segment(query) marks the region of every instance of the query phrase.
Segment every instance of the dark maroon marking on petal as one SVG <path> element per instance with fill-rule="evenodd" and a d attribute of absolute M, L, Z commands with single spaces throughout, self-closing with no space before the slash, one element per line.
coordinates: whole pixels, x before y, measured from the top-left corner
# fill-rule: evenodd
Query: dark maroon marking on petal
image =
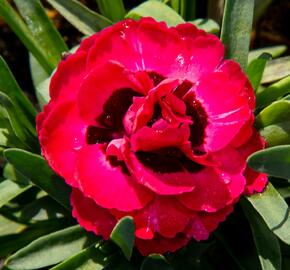
<path fill-rule="evenodd" d="M 159 104 L 160 103 L 155 103 L 154 108 L 153 115 L 150 121 L 148 121 L 147 125 L 148 127 L 152 127 L 152 126 L 155 122 L 161 118 L 161 108 Z"/>
<path fill-rule="evenodd" d="M 118 131 L 123 130 L 123 118 L 128 109 L 132 103 L 133 101 L 133 97 L 136 96 L 141 96 L 141 95 L 132 89 L 128 88 L 122 88 L 113 92 L 113 93 L 108 99 L 103 106 L 103 113 L 99 116 L 96 119 L 98 123 L 104 126 L 113 130 L 114 131 Z"/>
<path fill-rule="evenodd" d="M 122 170 L 123 173 L 129 176 L 130 176 L 130 173 L 124 161 L 119 161 L 116 156 L 110 156 L 112 155 L 108 156 L 107 155 L 107 160 L 109 161 L 111 166 L 114 167 L 120 166 Z"/>
<path fill-rule="evenodd" d="M 178 86 L 176 88 L 173 93 L 175 93 L 173 94 L 179 98 L 182 98 L 192 87 L 193 85 L 194 84 L 187 80 L 184 81 Z"/>
<path fill-rule="evenodd" d="M 148 74 L 148 75 L 153 81 L 154 86 L 156 86 L 162 82 L 165 78 L 164 76 L 156 72 L 152 71 L 146 73 Z"/>
<path fill-rule="evenodd" d="M 98 127 L 94 126 L 90 126 L 87 128 L 86 135 L 86 140 L 87 144 L 92 145 L 90 144 L 103 143 L 108 142 L 112 140 L 112 131 L 106 128 Z"/>
<path fill-rule="evenodd" d="M 191 143 L 192 147 L 196 147 L 201 145 L 204 143 L 205 135 L 205 129 L 208 123 L 207 119 L 207 115 L 200 102 L 195 100 L 190 104 L 186 101 L 186 114 L 192 118 L 193 122 L 193 123 L 190 127 L 190 135 L 189 140 Z"/>
<path fill-rule="evenodd" d="M 166 147 L 157 150 L 153 152 L 137 151 L 135 154 L 138 159 L 144 166 L 149 168 L 158 173 L 171 173 L 184 171 L 184 169 L 190 172 L 197 172 L 201 170 L 203 166 L 187 158 L 182 151 L 175 147 Z"/>

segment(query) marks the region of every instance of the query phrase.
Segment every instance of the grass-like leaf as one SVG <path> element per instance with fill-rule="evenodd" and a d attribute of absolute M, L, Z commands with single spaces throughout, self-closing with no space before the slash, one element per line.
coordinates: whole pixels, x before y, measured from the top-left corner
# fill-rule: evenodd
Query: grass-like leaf
<path fill-rule="evenodd" d="M 248 63 L 252 63 L 250 62 L 257 58 L 264 53 L 266 53 L 271 54 L 272 58 L 275 58 L 281 55 L 287 50 L 287 46 L 283 45 L 278 45 L 276 46 L 272 46 L 258 49 L 252 50 L 249 52 L 248 57 Z"/>
<path fill-rule="evenodd" d="M 266 189 L 263 193 L 254 195 L 247 197 L 247 199 L 263 219 L 264 221 L 274 234 L 284 242 L 289 245 L 290 243 L 290 211 L 288 206 L 286 202 L 270 183 L 269 183 Z M 276 156 L 272 156 L 272 159 L 275 160 Z M 289 152 L 289 148 L 288 146 L 288 154 Z M 287 168 L 290 168 L 289 164 Z"/>
<path fill-rule="evenodd" d="M 290 93 L 290 76 L 288 76 L 283 79 L 277 82 L 272 84 L 266 88 L 261 91 L 258 91 L 256 95 L 256 108 L 262 108 L 270 104 L 274 101 L 283 96 L 289 93 Z"/>
<path fill-rule="evenodd" d="M 12 199 L 16 197 L 20 194 L 27 190 L 27 189 L 31 187 L 30 185 L 20 184 L 14 182 L 8 179 L 1 182 L 0 183 L 0 208 Z"/>
<path fill-rule="evenodd" d="M 162 255 L 154 254 L 151 255 L 145 258 L 141 266 L 140 270 L 173 270 L 173 267 L 169 265 L 169 264 L 166 260 Z"/>
<path fill-rule="evenodd" d="M 47 0 L 60 14 L 78 30 L 85 35 L 91 35 L 108 26 L 112 24 L 110 20 L 103 16 L 91 10 L 82 4 L 78 1 L 74 0 Z M 111 1 L 106 1 L 109 2 Z"/>
<path fill-rule="evenodd" d="M 135 227 L 133 219 L 130 217 L 123 217 L 117 224 L 113 230 L 110 237 L 113 242 L 114 242 L 120 247 L 124 254 L 127 259 L 130 260 L 133 250 L 134 243 L 135 239 Z"/>
<path fill-rule="evenodd" d="M 275 102 L 274 102 L 270 105 L 262 110 L 257 116 L 256 119 L 255 124 L 258 129 L 271 125 L 286 121 L 290 119 L 290 101 L 286 100 L 280 100 Z"/>
<path fill-rule="evenodd" d="M 68 48 L 65 43 L 61 36 L 52 23 L 46 14 L 44 8 L 39 0 L 31 0 L 27 1 L 19 0 L 13 0 L 31 32 L 33 36 L 36 40 L 38 42 L 39 46 L 43 48 L 47 55 L 47 59 L 56 67 L 59 62 L 61 58 L 62 53 L 68 50 Z"/>
<path fill-rule="evenodd" d="M 98 239 L 90 235 L 77 225 L 72 227 L 66 228 L 62 230 L 54 232 L 48 235 L 43 236 L 34 241 L 30 244 L 19 251 L 7 259 L 6 266 L 14 270 L 28 270 L 37 269 L 45 267 L 59 263 L 79 252 L 83 249 L 90 245 Z"/>
<path fill-rule="evenodd" d="M 255 93 L 256 92 L 261 82 L 265 67 L 266 67 L 267 61 L 271 59 L 271 56 L 272 55 L 263 53 L 263 54 L 256 59 L 251 62 L 248 66 L 246 70 L 246 72 L 254 89 Z"/>
<path fill-rule="evenodd" d="M 125 13 L 126 13 L 125 10 L 123 2 L 123 0 L 109 0 L 111 1 L 105 0 L 96 0 L 100 11 L 103 15 L 111 20 L 111 21 L 116 22 L 121 20 L 124 19 Z"/>
<path fill-rule="evenodd" d="M 53 198 L 61 204 L 68 209 L 70 209 L 69 197 L 70 195 L 70 188 L 65 184 L 63 180 L 54 173 L 50 168 L 45 160 L 41 156 L 19 149 L 15 149 L 11 148 L 4 151 L 4 155 L 7 160 L 23 175 L 37 186 L 45 191 Z"/>
<path fill-rule="evenodd" d="M 253 0 L 246 0 L 242 1 L 238 0 L 226 0 L 222 25 L 221 34 L 221 39 L 224 44 L 226 48 L 226 58 L 230 58 L 235 60 L 240 63 L 241 67 L 245 69 L 247 65 L 248 54 L 249 50 L 250 38 L 250 34 L 252 27 L 253 16 L 254 2 Z"/>
<path fill-rule="evenodd" d="M 281 269 L 281 264 L 282 262 L 280 249 L 279 242 L 277 238 L 268 227 L 264 221 L 261 217 L 253 208 L 247 200 L 243 199 L 242 202 L 242 206 L 250 224 L 253 236 L 258 253 L 261 265 L 263 270 L 276 270 Z"/>
<path fill-rule="evenodd" d="M 3 17 L 5 21 L 26 47 L 35 57 L 43 67 L 49 75 L 53 70 L 55 66 L 53 62 L 48 59 L 47 54 L 42 47 L 38 44 L 37 40 L 33 37 L 30 31 L 27 26 L 16 12 L 10 5 L 7 0 L 0 0 L 0 17 Z"/>
<path fill-rule="evenodd" d="M 174 26 L 181 23 L 185 23 L 181 16 L 177 13 L 171 8 L 165 4 L 157 1 L 146 1 L 140 5 L 130 11 L 126 16 L 128 18 L 136 19 L 140 19 L 142 17 L 148 17 L 148 16 L 152 17 L 157 21 L 164 21 L 166 22 L 168 26 Z"/>

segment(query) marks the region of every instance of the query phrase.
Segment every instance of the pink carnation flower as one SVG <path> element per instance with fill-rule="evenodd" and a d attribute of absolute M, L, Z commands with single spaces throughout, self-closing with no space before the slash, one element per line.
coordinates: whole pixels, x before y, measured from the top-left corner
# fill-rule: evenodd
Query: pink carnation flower
<path fill-rule="evenodd" d="M 246 167 L 246 159 L 252 153 L 264 147 L 264 141 L 253 128 L 255 100 L 252 87 L 238 64 L 231 60 L 224 60 L 224 47 L 216 36 L 206 33 L 187 23 L 168 28 L 165 23 L 159 23 L 150 18 L 144 18 L 139 21 L 127 20 L 118 23 L 84 40 L 77 51 L 61 62 L 51 80 L 50 89 L 51 100 L 37 119 L 38 132 L 43 154 L 51 166 L 73 188 L 71 199 L 73 215 L 84 228 L 102 236 L 107 239 L 118 220 L 127 215 L 133 216 L 136 227 L 136 246 L 143 255 L 156 252 L 174 251 L 183 246 L 191 239 L 204 240 L 232 210 L 241 195 L 262 191 L 267 182 L 266 176 L 255 172 Z"/>

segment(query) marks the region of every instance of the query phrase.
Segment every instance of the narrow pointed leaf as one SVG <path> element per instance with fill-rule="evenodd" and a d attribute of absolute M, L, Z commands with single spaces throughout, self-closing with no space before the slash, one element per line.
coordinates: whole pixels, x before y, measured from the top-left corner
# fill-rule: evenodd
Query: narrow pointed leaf
<path fill-rule="evenodd" d="M 121 20 L 124 19 L 125 14 L 125 10 L 123 2 L 123 0 L 109 0 L 111 1 L 105 0 L 96 0 L 100 11 L 103 15 L 111 20 L 111 21 L 116 22 Z"/>
<path fill-rule="evenodd" d="M 263 83 L 271 83 L 275 81 L 277 81 L 284 78 L 285 77 L 290 76 L 290 56 L 287 56 L 279 58 L 269 61 L 267 64 L 263 75 L 262 82 Z"/>
<path fill-rule="evenodd" d="M 21 185 L 14 182 L 8 179 L 1 182 L 0 183 L 0 208 L 9 201 L 25 191 L 29 188 L 30 188 L 30 185 Z"/>
<path fill-rule="evenodd" d="M 0 238 L 3 236 L 11 234 L 15 234 L 18 232 L 23 231 L 26 227 L 26 225 L 24 224 L 19 223 L 15 221 L 13 221 L 1 215 L 0 216 Z"/>
<path fill-rule="evenodd" d="M 278 238 L 284 242 L 289 245 L 290 243 L 290 211 L 288 206 L 286 202 L 271 184 L 269 183 L 265 191 L 261 194 L 256 194 L 246 198 L 260 215 L 264 221 L 271 230 Z"/>
<path fill-rule="evenodd" d="M 74 0 L 66 1 L 68 0 L 47 0 L 60 14 L 78 30 L 85 35 L 91 35 L 112 24 L 110 20 L 99 14 L 91 10 L 82 4 L 78 1 Z"/>
<path fill-rule="evenodd" d="M 65 261 L 60 264 L 59 264 L 54 267 L 50 269 L 53 270 L 81 270 L 79 269 L 88 270 L 103 270 L 105 265 L 108 263 L 105 255 L 99 251 L 97 247 L 93 246 L 83 250 Z"/>
<path fill-rule="evenodd" d="M 253 236 L 258 253 L 261 265 L 263 270 L 276 270 L 281 269 L 281 265 L 282 261 L 280 249 L 279 242 L 277 238 L 268 227 L 264 221 L 261 217 L 253 208 L 250 203 L 246 200 L 241 200 L 244 212 L 247 217 L 250 224 Z"/>
<path fill-rule="evenodd" d="M 249 157 L 247 161 L 248 165 L 252 168 L 257 171 L 263 172 L 276 177 L 288 179 L 290 178 L 290 145 L 280 145 L 282 146 L 277 146 L 256 152 Z"/>
<path fill-rule="evenodd" d="M 286 122 L 282 122 L 267 126 L 259 131 L 260 135 L 265 138 L 268 146 L 271 147 L 279 145 L 288 144 L 290 144 L 290 121 L 284 121 Z"/>
<path fill-rule="evenodd" d="M 35 129 L 31 124 L 25 117 L 17 108 L 13 103 L 11 99 L 5 94 L 1 92 L 0 93 L 0 111 L 1 117 L 6 116 L 9 121 L 12 128 L 15 134 L 20 141 L 26 145 L 26 148 L 31 149 L 36 148 L 38 144 L 37 142 Z"/>
<path fill-rule="evenodd" d="M 274 46 L 268 47 L 252 50 L 249 52 L 248 57 L 248 63 L 251 63 L 251 61 L 259 57 L 261 54 L 266 53 L 271 54 L 273 59 L 281 55 L 287 50 L 287 46 L 283 45 L 277 45 L 279 46 Z"/>
<path fill-rule="evenodd" d="M 270 104 L 277 99 L 289 93 L 290 93 L 290 76 L 288 76 L 283 79 L 270 85 L 270 86 L 266 88 L 261 91 L 258 91 L 256 97 L 256 108 L 262 108 Z"/>
<path fill-rule="evenodd" d="M 43 67 L 49 74 L 53 71 L 54 67 L 54 63 L 49 61 L 46 53 L 36 40 L 32 35 L 26 24 L 22 20 L 20 17 L 7 1 L 8 0 L 0 0 L 0 17 L 3 17 L 5 21 L 26 47 L 36 58 Z"/>
<path fill-rule="evenodd" d="M 246 72 L 254 89 L 255 93 L 256 92 L 261 82 L 262 77 L 264 72 L 265 66 L 266 68 L 267 61 L 271 59 L 271 55 L 267 54 L 263 54 L 251 62 L 248 66 L 246 70 Z"/>
<path fill-rule="evenodd" d="M 210 19 L 197 19 L 195 20 L 190 22 L 192 23 L 198 28 L 203 30 L 209 33 L 217 34 L 220 31 L 220 27 L 214 20 Z"/>
<path fill-rule="evenodd" d="M 45 160 L 40 156 L 23 150 L 11 148 L 4 151 L 4 155 L 7 160 L 23 175 L 36 185 L 45 191 L 53 198 L 61 204 L 70 210 L 69 195 L 70 197 L 70 188 L 65 184 L 63 180 L 54 173 L 50 168 Z"/>
<path fill-rule="evenodd" d="M 0 237 L 0 257 L 4 257 L 29 244 L 36 239 L 42 236 L 50 233 L 64 228 L 72 225 L 72 218 L 63 218 L 61 219 L 56 219 L 42 222 L 29 227 L 25 230 L 18 233 L 5 235 Z"/>
<path fill-rule="evenodd" d="M 34 123 L 37 112 L 33 105 L 32 104 L 28 99 L 24 93 L 20 88 L 4 59 L 0 56 L 0 91 L 9 96 L 9 97 L 17 107 L 22 110 L 31 123 Z"/>
<path fill-rule="evenodd" d="M 133 219 L 130 217 L 123 217 L 117 224 L 113 230 L 110 237 L 112 241 L 116 243 L 121 249 L 127 259 L 129 260 L 132 254 L 134 245 L 135 237 L 135 227 Z"/>
<path fill-rule="evenodd" d="M 41 82 L 42 82 L 49 77 L 49 75 L 42 67 L 36 59 L 30 52 L 29 54 L 29 60 L 30 70 L 32 81 L 35 89 Z"/>
<path fill-rule="evenodd" d="M 79 252 L 83 249 L 92 244 L 96 237 L 90 238 L 88 233 L 78 225 L 54 232 L 48 235 L 43 236 L 34 241 L 30 244 L 19 251 L 10 257 L 8 259 L 5 264 L 9 268 L 16 270 L 28 270 L 37 269 L 45 267 L 56 264 L 66 259 Z"/>
<path fill-rule="evenodd" d="M 279 101 L 273 102 L 272 104 L 265 108 L 257 115 L 255 123 L 257 128 L 259 129 L 270 125 L 276 124 L 280 122 L 286 121 L 290 119 L 290 101 L 285 100 L 281 100 Z"/>
<path fill-rule="evenodd" d="M 63 40 L 61 36 L 47 16 L 43 7 L 39 0 L 31 0 L 27 1 L 19 0 L 13 0 L 17 7 L 20 13 L 24 19 L 30 31 L 39 44 L 47 54 L 47 57 L 52 64 L 53 62 L 55 68 L 61 59 L 62 53 L 68 50 L 68 48 Z"/>
<path fill-rule="evenodd" d="M 254 2 L 253 0 L 246 0 L 242 1 L 238 0 L 226 0 L 223 18 L 221 33 L 221 39 L 226 47 L 226 58 L 230 58 L 235 60 L 240 63 L 241 67 L 244 69 L 246 68 L 249 49 L 250 39 L 250 34 L 252 27 L 253 16 Z"/>
<path fill-rule="evenodd" d="M 168 26 L 174 26 L 181 23 L 184 23 L 184 21 L 180 15 L 176 13 L 173 9 L 168 6 L 167 5 L 157 1 L 146 1 L 140 5 L 130 11 L 126 16 L 128 18 L 136 19 L 140 19 L 142 17 L 153 17 L 155 20 L 160 21 L 164 21 L 166 22 Z"/>
<path fill-rule="evenodd" d="M 155 254 L 149 255 L 151 256 L 146 257 L 141 266 L 140 270 L 173 270 L 173 269 L 162 255 Z"/>

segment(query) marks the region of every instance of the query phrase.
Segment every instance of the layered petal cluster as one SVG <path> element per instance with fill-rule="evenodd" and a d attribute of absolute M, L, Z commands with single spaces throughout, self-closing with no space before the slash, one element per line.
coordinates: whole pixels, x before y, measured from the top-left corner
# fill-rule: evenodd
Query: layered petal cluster
<path fill-rule="evenodd" d="M 159 23 L 149 17 L 136 21 L 129 19 L 118 23 L 84 40 L 77 51 L 61 62 L 51 80 L 50 89 L 51 101 L 37 117 L 37 127 L 43 154 L 52 168 L 73 188 L 71 199 L 73 215 L 83 227 L 107 239 L 118 220 L 127 215 L 133 216 L 136 227 L 136 246 L 143 255 L 155 252 L 173 251 L 183 246 L 191 239 L 204 240 L 232 210 L 241 195 L 262 191 L 267 181 L 266 175 L 257 173 L 246 167 L 246 159 L 252 153 L 264 147 L 264 141 L 253 128 L 253 112 L 255 101 L 252 87 L 238 64 L 230 60 L 224 60 L 224 47 L 216 36 L 206 33 L 187 23 L 168 28 L 165 23 Z"/>

